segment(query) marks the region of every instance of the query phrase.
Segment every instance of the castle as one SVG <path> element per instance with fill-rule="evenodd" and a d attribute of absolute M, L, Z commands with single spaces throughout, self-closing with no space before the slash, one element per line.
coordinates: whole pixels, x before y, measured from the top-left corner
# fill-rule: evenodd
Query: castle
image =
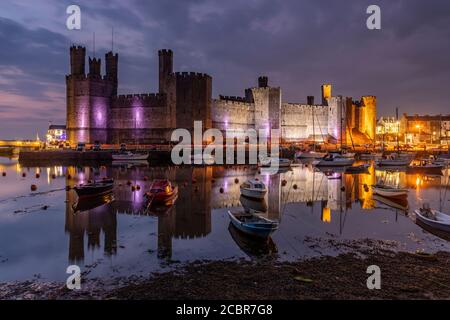
<path fill-rule="evenodd" d="M 118 95 L 118 54 L 109 51 L 105 56 L 106 72 L 102 77 L 101 70 L 101 60 L 97 58 L 89 58 L 89 73 L 85 75 L 86 47 L 72 46 L 70 50 L 70 74 L 66 76 L 67 96 L 67 138 L 72 145 L 79 142 L 92 143 L 96 141 L 109 144 L 130 143 L 148 144 L 169 142 L 173 129 L 180 128 L 193 130 L 195 121 L 202 121 L 204 129 L 215 128 L 238 134 L 248 129 L 281 129 L 281 137 L 284 142 L 317 141 L 338 142 L 345 139 L 347 143 L 362 144 L 372 144 L 375 138 L 376 118 L 376 98 L 372 96 L 364 96 L 358 101 L 340 96 L 333 96 L 331 84 L 322 85 L 322 100 L 320 104 L 315 104 L 314 97 L 308 96 L 306 104 L 282 102 L 281 88 L 269 86 L 267 77 L 259 77 L 257 87 L 246 89 L 243 97 L 220 96 L 216 99 L 212 99 L 212 77 L 206 74 L 190 72 L 173 72 L 173 52 L 169 50 L 159 50 L 159 89 L 157 93 Z"/>

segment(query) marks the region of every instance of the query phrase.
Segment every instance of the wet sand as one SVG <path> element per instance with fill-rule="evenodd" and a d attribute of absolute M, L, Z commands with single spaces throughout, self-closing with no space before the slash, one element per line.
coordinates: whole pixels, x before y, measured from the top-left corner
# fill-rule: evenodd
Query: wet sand
<path fill-rule="evenodd" d="M 325 256 L 294 262 L 282 262 L 265 259 L 254 261 L 234 261 L 194 262 L 180 267 L 173 271 L 152 274 L 147 277 L 139 277 L 104 280 L 100 279 L 88 280 L 82 283 L 82 291 L 68 291 L 63 283 L 43 283 L 38 280 L 18 283 L 0 284 L 0 299 L 105 299 L 134 300 L 221 299 L 258 300 L 262 299 L 289 300 L 318 299 L 450 299 L 450 253 L 438 252 L 434 254 L 422 253 L 395 252 L 389 249 L 360 246 L 348 253 L 344 253 L 335 257 Z M 366 283 L 369 276 L 366 272 L 369 265 L 378 265 L 381 270 L 381 290 L 368 290 Z"/>

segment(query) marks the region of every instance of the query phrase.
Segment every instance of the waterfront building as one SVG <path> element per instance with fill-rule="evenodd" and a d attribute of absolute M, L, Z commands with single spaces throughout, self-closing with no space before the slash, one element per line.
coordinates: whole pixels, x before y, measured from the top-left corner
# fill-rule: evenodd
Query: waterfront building
<path fill-rule="evenodd" d="M 405 143 L 411 145 L 424 145 L 428 144 L 435 145 L 439 144 L 443 145 L 447 145 L 450 132 L 450 115 L 408 115 L 405 113 L 400 120 L 400 134 L 403 138 Z"/>
<path fill-rule="evenodd" d="M 48 130 L 47 129 L 46 139 L 47 143 L 51 145 L 58 145 L 66 142 L 66 126 L 64 125 L 56 125 L 50 124 Z"/>

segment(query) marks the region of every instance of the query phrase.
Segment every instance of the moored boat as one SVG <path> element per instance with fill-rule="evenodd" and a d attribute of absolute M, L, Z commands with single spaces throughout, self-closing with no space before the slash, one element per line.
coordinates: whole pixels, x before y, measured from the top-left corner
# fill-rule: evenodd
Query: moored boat
<path fill-rule="evenodd" d="M 149 154 L 145 152 L 143 153 L 136 153 L 129 151 L 124 151 L 126 152 L 122 152 L 113 154 L 112 155 L 113 160 L 118 161 L 132 161 L 143 160 L 147 160 L 149 156 Z"/>
<path fill-rule="evenodd" d="M 376 163 L 379 166 L 392 166 L 397 167 L 406 166 L 410 164 L 411 160 L 409 157 L 405 157 L 394 154 L 390 155 L 389 155 L 384 158 L 377 160 Z"/>
<path fill-rule="evenodd" d="M 416 218 L 423 223 L 431 227 L 441 231 L 450 232 L 450 215 L 444 213 L 437 210 L 432 209 L 428 208 L 422 208 L 415 210 Z"/>
<path fill-rule="evenodd" d="M 232 223 L 236 228 L 245 233 L 254 236 L 258 237 L 265 238 L 269 237 L 272 233 L 278 229 L 279 223 L 275 221 L 262 217 L 255 213 L 236 212 L 228 211 L 229 216 Z"/>
<path fill-rule="evenodd" d="M 295 158 L 298 159 L 318 159 L 322 158 L 327 155 L 326 154 L 325 152 L 307 151 L 297 151 L 295 154 Z"/>
<path fill-rule="evenodd" d="M 266 192 L 267 194 L 267 189 L 264 183 L 257 179 L 250 179 L 240 185 L 240 189 L 241 195 L 252 198 L 260 199 L 264 199 Z"/>
<path fill-rule="evenodd" d="M 292 160 L 287 159 L 283 158 L 273 157 L 260 157 L 260 161 L 259 163 L 261 167 L 273 167 L 286 168 L 291 166 L 292 162 Z"/>
<path fill-rule="evenodd" d="M 149 207 L 151 203 L 156 203 L 170 205 L 175 201 L 178 195 L 178 187 L 172 185 L 170 181 L 166 179 L 157 179 L 159 180 L 154 180 L 151 186 L 149 191 L 144 194 L 147 199 Z"/>
<path fill-rule="evenodd" d="M 376 185 L 372 185 L 372 189 L 375 194 L 381 195 L 381 196 L 390 198 L 403 197 L 407 196 L 408 192 L 408 190 L 403 188 L 399 188 L 382 184 L 378 184 Z"/>
<path fill-rule="evenodd" d="M 418 162 L 413 161 L 411 164 L 407 166 L 407 172 L 410 173 L 441 173 L 444 168 L 444 164 L 433 163 L 432 161 L 428 160 L 421 160 Z"/>
<path fill-rule="evenodd" d="M 313 164 L 319 167 L 321 166 L 324 167 L 337 167 L 350 166 L 356 161 L 352 158 L 345 158 L 337 154 L 331 153 L 333 154 L 329 154 L 322 159 L 317 161 L 313 162 Z"/>
<path fill-rule="evenodd" d="M 345 172 L 348 173 L 368 173 L 368 170 L 370 166 L 369 164 L 364 164 L 360 165 L 347 167 Z"/>
<path fill-rule="evenodd" d="M 83 198 L 90 197 L 96 197 L 100 195 L 109 193 L 113 190 L 114 186 L 114 182 L 113 179 L 104 179 L 106 180 L 94 181 L 94 182 L 81 185 L 74 187 L 74 189 L 78 196 Z"/>

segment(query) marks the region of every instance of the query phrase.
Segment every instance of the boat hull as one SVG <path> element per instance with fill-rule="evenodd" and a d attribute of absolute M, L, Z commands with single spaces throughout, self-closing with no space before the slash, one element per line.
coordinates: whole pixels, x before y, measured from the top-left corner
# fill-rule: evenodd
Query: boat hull
<path fill-rule="evenodd" d="M 148 152 L 144 154 L 131 154 L 133 155 L 125 154 L 114 154 L 112 155 L 112 159 L 116 161 L 130 161 L 147 160 L 149 156 Z"/>
<path fill-rule="evenodd" d="M 343 159 L 330 161 L 322 160 L 317 163 L 316 162 L 316 166 L 321 167 L 340 167 L 351 166 L 355 161 L 354 159 L 350 159 L 342 158 Z"/>
<path fill-rule="evenodd" d="M 374 187 L 372 187 L 374 193 L 387 198 L 398 198 L 405 197 L 408 195 L 408 191 L 406 190 L 392 190 Z"/>
<path fill-rule="evenodd" d="M 96 197 L 107 194 L 113 191 L 114 185 L 110 183 L 107 184 L 102 185 L 104 186 L 88 187 L 75 187 L 74 189 L 78 196 L 79 197 L 81 198 Z"/>
<path fill-rule="evenodd" d="M 446 232 L 450 232 L 450 220 L 448 220 L 448 224 L 429 219 L 424 216 L 420 213 L 420 210 L 415 210 L 416 219 L 417 219 L 421 222 L 435 229 L 440 230 Z"/>
<path fill-rule="evenodd" d="M 267 192 L 267 190 L 259 190 L 243 188 L 240 188 L 241 195 L 242 195 L 249 198 L 260 199 L 264 199 Z"/>
<path fill-rule="evenodd" d="M 246 223 L 242 222 L 239 220 L 229 211 L 229 215 L 232 225 L 242 232 L 247 234 L 248 235 L 260 238 L 265 238 L 269 237 L 272 233 L 278 229 L 278 224 L 274 224 L 270 227 L 265 228 L 261 227 L 259 227 Z"/>
<path fill-rule="evenodd" d="M 318 159 L 323 158 L 326 154 L 327 153 L 313 152 L 301 152 L 297 154 L 294 156 L 298 159 Z"/>

